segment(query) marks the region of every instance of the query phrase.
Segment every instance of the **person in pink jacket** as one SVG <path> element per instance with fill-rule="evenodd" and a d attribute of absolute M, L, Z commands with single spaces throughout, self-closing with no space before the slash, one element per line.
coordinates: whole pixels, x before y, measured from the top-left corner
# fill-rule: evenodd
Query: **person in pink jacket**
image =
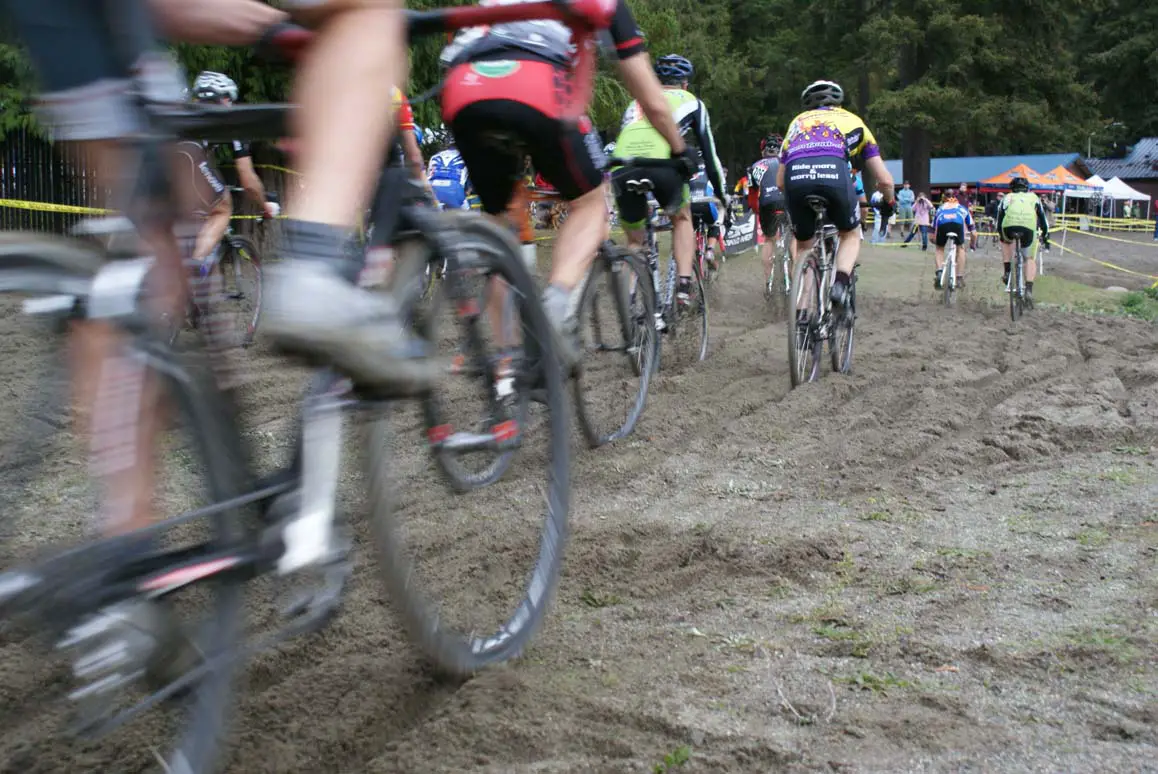
<path fill-rule="evenodd" d="M 906 246 L 920 232 L 923 252 L 928 249 L 928 237 L 931 227 L 931 217 L 933 206 L 931 201 L 926 193 L 920 193 L 917 198 L 913 208 L 914 216 L 913 229 L 904 242 L 902 246 Z"/>

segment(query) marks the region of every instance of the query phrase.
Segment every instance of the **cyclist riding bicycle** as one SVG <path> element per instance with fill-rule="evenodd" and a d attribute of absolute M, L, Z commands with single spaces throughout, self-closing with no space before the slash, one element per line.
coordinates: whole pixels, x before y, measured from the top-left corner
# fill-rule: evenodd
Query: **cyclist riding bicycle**
<path fill-rule="evenodd" d="M 1003 265 L 1003 284 L 1008 284 L 1011 271 L 1011 263 L 1013 256 L 1013 243 L 1015 239 L 1019 241 L 1023 249 L 1027 251 L 1033 244 L 1036 230 L 1041 230 L 1043 247 L 1048 250 L 1050 245 L 1049 230 L 1044 208 L 1037 195 L 1029 191 L 1028 179 L 1018 176 L 1010 181 L 1011 192 L 1002 199 L 997 214 L 997 230 L 1002 243 Z M 1036 261 L 1025 260 L 1025 292 L 1028 300 L 1032 300 L 1032 291 L 1036 273 Z"/>
<path fill-rule="evenodd" d="M 535 168 L 570 203 L 569 214 L 558 230 L 554 261 L 542 301 L 559 339 L 561 358 L 568 369 L 578 365 L 580 353 L 571 295 L 584 277 L 608 231 L 603 169 L 606 163 L 599 134 L 585 114 L 591 83 L 579 83 L 573 68 L 572 30 L 560 22 L 542 21 L 497 25 L 461 31 L 439 57 L 449 68 L 442 93 L 442 112 L 447 125 L 454 134 L 485 213 L 501 218 L 510 201 L 519 172 L 524 168 L 522 148 L 529 152 Z M 623 80 L 643 111 L 657 127 L 665 155 L 682 156 L 687 151 L 652 69 L 643 38 L 625 0 L 617 0 L 613 7 L 599 6 L 611 22 L 608 31 Z M 686 179 L 694 173 L 694 165 L 685 160 Z"/>
<path fill-rule="evenodd" d="M 721 229 L 722 215 L 716 202 L 692 202 L 691 209 L 693 230 L 697 230 L 703 226 L 707 227 L 707 240 L 705 246 L 705 256 L 711 270 L 718 270 L 719 256 L 714 252 L 717 244 L 721 255 L 725 254 Z M 689 194 L 693 197 L 715 197 L 715 190 L 707 178 L 705 168 L 702 164 L 697 173 L 689 182 Z"/>
<path fill-rule="evenodd" d="M 793 119 L 781 149 L 778 185 L 786 194 L 789 215 L 795 232 L 798 251 L 808 249 L 816 231 L 816 216 L 805 197 L 821 196 L 827 203 L 827 218 L 838 230 L 840 237 L 835 263 L 835 277 L 830 295 L 833 305 L 841 310 L 847 305 L 851 286 L 851 275 L 859 254 L 861 239 L 852 238 L 860 223 L 858 200 L 850 162 L 872 174 L 883 197 L 881 212 L 883 218 L 889 217 L 895 208 L 894 182 L 886 167 L 875 137 L 860 118 L 841 107 L 844 97 L 843 89 L 834 82 L 821 80 L 806 86 L 801 96 L 804 111 Z"/>
<path fill-rule="evenodd" d="M 448 138 L 448 148 L 432 156 L 427 171 L 427 176 L 441 209 L 458 209 L 469 210 L 468 198 L 470 189 L 469 176 L 465 163 L 455 143 L 452 134 Z"/>
<path fill-rule="evenodd" d="M 267 202 L 265 188 L 254 168 L 250 146 L 247 142 L 235 140 L 228 143 L 180 142 L 177 147 L 197 174 L 193 175 L 192 188 L 195 194 L 194 210 L 205 219 L 190 256 L 193 260 L 200 261 L 212 255 L 219 245 L 229 225 L 233 212 L 232 197 L 215 164 L 224 149 L 235 166 L 239 183 L 249 198 L 267 218 L 274 218 L 279 211 L 277 205 Z M 240 94 L 236 83 L 227 75 L 212 71 L 201 71 L 194 81 L 189 95 L 193 101 L 207 104 L 232 105 Z"/>
<path fill-rule="evenodd" d="M 627 183 L 646 179 L 653 182 L 655 199 L 672 223 L 672 243 L 678 272 L 677 305 L 685 308 L 690 301 L 690 290 L 695 250 L 695 237 L 689 205 L 690 189 L 685 181 L 690 177 L 674 170 L 655 168 L 622 168 L 613 171 L 617 206 L 630 248 L 641 248 L 647 235 L 644 226 L 649 214 L 647 195 L 627 190 Z M 726 192 L 722 167 L 717 156 L 708 111 L 704 103 L 686 89 L 694 73 L 693 64 L 681 55 L 666 55 L 657 60 L 655 73 L 663 87 L 664 118 L 678 123 L 680 137 L 692 136 L 700 153 L 689 147 L 686 155 L 692 175 L 698 169 L 702 157 L 708 181 L 724 205 L 725 230 L 731 221 L 730 200 Z M 624 112 L 621 130 L 617 138 L 617 152 L 620 157 L 665 158 L 676 155 L 670 140 L 656 125 L 656 118 L 636 101 Z"/>
<path fill-rule="evenodd" d="M 935 276 L 934 281 L 935 289 L 941 290 L 945 249 L 950 234 L 955 236 L 957 287 L 963 289 L 965 285 L 966 234 L 974 229 L 973 218 L 968 208 L 961 204 L 953 194 L 949 193 L 935 214 L 933 225 L 935 240 Z"/>
<path fill-rule="evenodd" d="M 786 202 L 783 191 L 778 185 L 780 163 L 779 154 L 783 141 L 782 135 L 772 132 L 760 141 L 761 158 L 751 165 L 748 174 L 749 181 L 748 198 L 749 208 L 758 215 L 760 227 L 764 237 L 761 253 L 765 271 L 765 288 L 771 281 L 773 270 L 773 258 L 777 229 L 782 220 L 786 222 Z M 788 240 L 788 248 L 793 261 L 796 253 L 795 240 Z"/>

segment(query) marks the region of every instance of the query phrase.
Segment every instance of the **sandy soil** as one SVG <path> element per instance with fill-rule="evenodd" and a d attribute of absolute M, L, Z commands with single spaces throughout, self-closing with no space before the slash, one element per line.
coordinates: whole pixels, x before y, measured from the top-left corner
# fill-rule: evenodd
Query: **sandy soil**
<path fill-rule="evenodd" d="M 329 629 L 254 660 L 242 687 L 231 769 L 239 774 L 341 772 L 655 772 L 719 772 L 822 771 L 859 772 L 1157 772 L 1158 763 L 1158 341 L 1154 325 L 1038 309 L 1012 327 L 1003 308 L 966 299 L 952 311 L 934 303 L 926 254 L 865 246 L 854 373 L 789 391 L 784 329 L 762 310 L 760 267 L 752 254 L 730 261 L 713 293 L 713 348 L 706 363 L 658 378 L 636 435 L 611 447 L 588 452 L 576 441 L 571 540 L 563 583 L 547 624 L 524 659 L 457 685 L 437 683 L 408 646 L 384 601 L 365 550 L 342 613 Z M 443 585 L 516 571 L 505 565 L 530 550 L 515 506 L 542 481 L 541 450 L 533 444 L 495 490 L 454 497 L 433 472 L 414 429 L 399 450 L 405 511 L 437 559 L 430 578 Z M 67 684 L 23 635 L 0 639 L 0 772 L 129 772 L 149 769 L 159 725 L 147 722 L 98 746 L 54 738 L 60 710 L 39 698 Z M 5 532 L 23 547 L 76 528 L 89 501 L 82 466 L 53 457 Z M 250 397 L 251 435 L 273 454 L 278 450 L 302 376 L 259 358 Z M 27 329 L 10 327 L 0 346 L 0 370 L 12 395 L 32 378 L 37 341 Z M 177 501 L 191 478 L 177 459 L 165 487 Z M 970 270 L 971 282 L 998 284 L 996 260 Z"/>

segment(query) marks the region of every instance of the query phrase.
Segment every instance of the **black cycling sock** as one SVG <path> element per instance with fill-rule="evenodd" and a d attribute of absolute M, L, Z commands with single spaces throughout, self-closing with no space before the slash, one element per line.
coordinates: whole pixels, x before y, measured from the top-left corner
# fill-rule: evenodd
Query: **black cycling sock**
<path fill-rule="evenodd" d="M 835 276 L 835 283 L 846 285 L 851 284 L 851 278 L 849 274 L 843 271 L 837 270 Z"/>
<path fill-rule="evenodd" d="M 686 293 L 690 291 L 691 287 L 691 276 L 680 276 L 678 279 L 678 287 L 677 285 L 678 292 Z"/>
<path fill-rule="evenodd" d="M 346 228 L 315 222 L 287 219 L 282 224 L 283 249 L 294 259 L 324 263 L 351 282 L 356 281 L 363 264 L 363 254 L 359 251 L 355 251 L 352 231 Z"/>
<path fill-rule="evenodd" d="M 1027 291 L 1032 292 L 1034 283 L 1032 281 L 1028 281 L 1025 283 Z"/>

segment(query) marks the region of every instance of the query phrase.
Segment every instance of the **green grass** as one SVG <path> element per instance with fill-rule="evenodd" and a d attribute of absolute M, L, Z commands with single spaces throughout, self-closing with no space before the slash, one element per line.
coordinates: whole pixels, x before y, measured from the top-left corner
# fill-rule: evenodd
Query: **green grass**
<path fill-rule="evenodd" d="M 691 747 L 686 745 L 677 748 L 664 756 L 663 761 L 655 764 L 652 770 L 654 774 L 665 774 L 685 765 L 691 759 Z"/>

